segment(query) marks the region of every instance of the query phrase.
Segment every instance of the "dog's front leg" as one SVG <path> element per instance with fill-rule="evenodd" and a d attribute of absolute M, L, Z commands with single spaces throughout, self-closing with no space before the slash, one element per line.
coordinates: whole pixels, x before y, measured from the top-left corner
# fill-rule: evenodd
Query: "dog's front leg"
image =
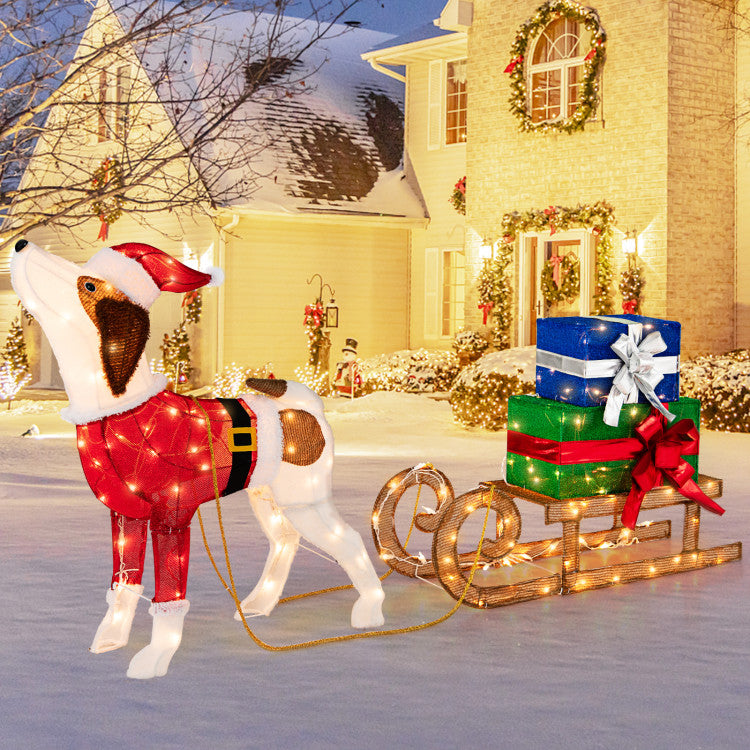
<path fill-rule="evenodd" d="M 189 562 L 190 524 L 177 528 L 173 528 L 152 519 L 151 528 L 154 556 L 156 587 L 154 601 L 149 611 L 153 618 L 151 642 L 134 656 L 129 666 L 126 676 L 137 679 L 147 679 L 166 674 L 172 658 L 181 642 L 184 619 L 190 604 L 185 598 Z"/>
<path fill-rule="evenodd" d="M 143 591 L 141 583 L 147 539 L 148 520 L 130 518 L 112 511 L 111 516 L 113 555 L 113 573 L 111 586 L 106 595 L 108 610 L 98 628 L 89 650 L 94 653 L 102 653 L 122 647 L 127 644 L 138 601 Z"/>

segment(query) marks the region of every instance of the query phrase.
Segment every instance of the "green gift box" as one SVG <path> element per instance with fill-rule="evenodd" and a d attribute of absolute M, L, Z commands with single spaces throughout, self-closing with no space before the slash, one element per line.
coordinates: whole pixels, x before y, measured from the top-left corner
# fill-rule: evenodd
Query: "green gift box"
<path fill-rule="evenodd" d="M 651 406 L 647 404 L 628 404 L 623 407 L 618 427 L 611 427 L 603 423 L 604 407 L 583 407 L 530 395 L 516 395 L 509 398 L 508 413 L 507 482 L 559 499 L 625 492 L 629 491 L 632 483 L 631 472 L 638 459 L 646 449 L 636 432 L 636 427 L 651 414 Z M 700 429 L 700 402 L 690 397 L 668 403 L 668 409 L 678 420 L 689 419 Z M 697 443 L 693 455 L 683 454 L 683 458 L 698 472 Z"/>

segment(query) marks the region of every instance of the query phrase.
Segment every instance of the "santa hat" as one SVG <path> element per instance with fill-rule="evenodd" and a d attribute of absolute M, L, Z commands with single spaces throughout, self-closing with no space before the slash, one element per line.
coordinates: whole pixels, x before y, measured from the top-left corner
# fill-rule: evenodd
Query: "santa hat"
<path fill-rule="evenodd" d="M 103 248 L 84 265 L 85 269 L 92 272 L 108 281 L 142 307 L 148 309 L 158 297 L 161 291 L 168 291 L 182 293 L 194 290 L 204 286 L 218 286 L 225 280 L 222 269 L 212 267 L 203 272 L 190 268 L 166 253 L 152 246 L 141 243 L 124 243 L 108 248 Z"/>

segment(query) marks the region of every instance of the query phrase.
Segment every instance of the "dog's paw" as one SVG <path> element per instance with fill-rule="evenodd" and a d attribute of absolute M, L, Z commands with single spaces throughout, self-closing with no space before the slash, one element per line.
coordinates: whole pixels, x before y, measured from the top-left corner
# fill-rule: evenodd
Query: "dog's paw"
<path fill-rule="evenodd" d="M 360 596 L 353 606 L 351 614 L 351 623 L 352 627 L 362 629 L 378 627 L 383 625 L 385 621 L 382 611 L 382 605 L 384 598 L 384 594 L 382 590 L 377 590 L 371 594 Z"/>

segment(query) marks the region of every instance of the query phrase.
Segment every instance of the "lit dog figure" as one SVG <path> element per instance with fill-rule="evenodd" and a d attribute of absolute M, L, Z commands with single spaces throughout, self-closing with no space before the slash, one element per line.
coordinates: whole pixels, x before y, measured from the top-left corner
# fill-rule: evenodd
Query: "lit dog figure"
<path fill-rule="evenodd" d="M 153 616 L 152 640 L 131 659 L 127 676 L 143 679 L 164 675 L 181 640 L 184 618 L 190 605 L 185 596 L 189 556 L 190 521 L 199 504 L 214 499 L 213 467 L 221 496 L 244 490 L 271 546 L 260 582 L 242 603 L 242 612 L 269 614 L 279 600 L 301 535 L 337 559 L 359 593 L 351 613 L 351 624 L 358 629 L 383 625 L 383 592 L 359 534 L 341 519 L 331 502 L 332 434 L 318 396 L 299 383 L 271 380 L 252 381 L 252 387 L 268 395 L 243 395 L 238 399 L 191 399 L 166 391 L 166 378 L 151 373 L 143 352 L 148 334 L 148 308 L 162 291 L 188 291 L 212 283 L 212 276 L 189 268 L 151 246 L 134 243 L 103 249 L 81 268 L 20 239 L 11 260 L 11 282 L 21 301 L 42 327 L 56 355 L 70 403 L 61 416 L 77 426 L 79 452 L 86 477 L 96 496 L 111 509 L 114 575 L 107 596 L 108 609 L 89 650 L 99 653 L 126 646 L 137 603 L 144 589 L 141 582 L 149 523 L 154 551 L 156 590 L 150 611 Z"/>

